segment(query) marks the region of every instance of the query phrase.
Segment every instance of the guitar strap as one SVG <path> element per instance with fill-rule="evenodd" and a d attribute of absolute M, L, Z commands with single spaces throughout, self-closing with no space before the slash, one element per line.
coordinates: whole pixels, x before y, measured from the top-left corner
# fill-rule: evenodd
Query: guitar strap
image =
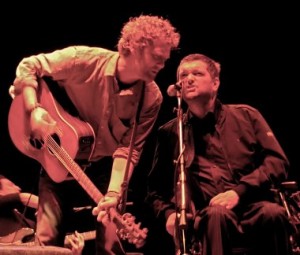
<path fill-rule="evenodd" d="M 129 171 L 134 144 L 136 135 L 137 125 L 139 121 L 140 114 L 142 107 L 144 99 L 145 88 L 145 84 L 143 81 L 142 86 L 140 92 L 140 98 L 137 109 L 134 122 L 129 146 L 129 150 L 126 165 L 124 177 L 123 182 L 121 186 L 121 193 L 118 209 L 121 214 L 125 213 L 127 200 L 128 184 L 128 179 Z"/>

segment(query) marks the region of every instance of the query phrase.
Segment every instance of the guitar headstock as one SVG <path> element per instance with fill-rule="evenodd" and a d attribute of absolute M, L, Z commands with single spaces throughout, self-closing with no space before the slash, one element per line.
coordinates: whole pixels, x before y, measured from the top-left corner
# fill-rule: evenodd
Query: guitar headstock
<path fill-rule="evenodd" d="M 135 217 L 133 216 L 129 213 L 124 213 L 119 220 L 121 220 L 122 221 L 118 223 L 123 227 L 119 228 L 118 227 L 117 233 L 119 237 L 123 240 L 128 240 L 128 242 L 133 244 L 138 248 L 142 247 L 145 243 L 146 237 L 147 237 L 148 229 L 146 228 L 141 229 L 141 223 L 135 223 Z"/>

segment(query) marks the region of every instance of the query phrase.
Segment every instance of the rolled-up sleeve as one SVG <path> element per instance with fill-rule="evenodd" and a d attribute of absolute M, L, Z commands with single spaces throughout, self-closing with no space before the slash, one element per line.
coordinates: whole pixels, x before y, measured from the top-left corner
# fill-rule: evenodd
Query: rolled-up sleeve
<path fill-rule="evenodd" d="M 21 61 L 17 67 L 16 72 L 16 77 L 14 81 L 15 90 L 17 94 L 20 93 L 25 86 L 31 86 L 35 88 L 38 86 L 37 79 L 39 77 L 47 76 L 51 77 L 56 80 L 63 80 L 70 76 L 71 69 L 74 65 L 76 57 L 76 47 L 68 47 L 68 48 L 57 50 L 51 53 L 34 55 L 23 59 Z"/>

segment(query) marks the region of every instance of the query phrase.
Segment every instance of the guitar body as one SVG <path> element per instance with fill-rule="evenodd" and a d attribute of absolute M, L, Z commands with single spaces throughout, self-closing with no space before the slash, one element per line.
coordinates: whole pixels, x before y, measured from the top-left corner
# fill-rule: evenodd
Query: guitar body
<path fill-rule="evenodd" d="M 73 116 L 66 112 L 54 98 L 45 81 L 43 80 L 39 80 L 38 100 L 44 109 L 46 109 L 52 117 L 57 123 L 60 130 L 59 134 L 54 134 L 53 136 L 55 140 L 70 156 L 73 160 L 87 160 L 89 159 L 94 148 L 95 135 L 91 126 L 86 122 L 84 122 L 78 118 Z M 8 127 L 10 136 L 12 141 L 19 151 L 28 156 L 40 162 L 52 180 L 56 182 L 61 182 L 67 178 L 68 171 L 47 146 L 47 144 L 34 139 L 31 133 L 30 120 L 30 115 L 24 110 L 24 104 L 23 95 L 21 94 L 13 99 L 9 112 L 8 119 Z"/>

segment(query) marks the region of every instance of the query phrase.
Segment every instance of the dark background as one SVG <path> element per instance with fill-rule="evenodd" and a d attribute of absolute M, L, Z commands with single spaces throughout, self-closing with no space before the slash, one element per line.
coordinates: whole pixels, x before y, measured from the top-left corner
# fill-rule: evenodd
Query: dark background
<path fill-rule="evenodd" d="M 18 151 L 11 142 L 7 127 L 7 117 L 11 101 L 7 91 L 14 79 L 16 66 L 23 57 L 42 52 L 47 52 L 70 45 L 80 44 L 115 49 L 121 28 L 130 16 L 145 14 L 159 15 L 169 19 L 181 34 L 180 50 L 172 53 L 171 58 L 156 79 L 164 95 L 164 102 L 156 127 L 174 117 L 173 108 L 176 104 L 176 100 L 165 95 L 168 85 L 176 81 L 176 68 L 181 58 L 190 53 L 203 53 L 222 63 L 221 82 L 219 97 L 225 103 L 242 103 L 249 104 L 259 109 L 269 123 L 291 162 L 290 178 L 299 181 L 300 177 L 298 156 L 299 134 L 297 93 L 299 84 L 299 14 L 296 7 L 288 3 L 265 3 L 264 5 L 251 3 L 225 5 L 214 2 L 209 4 L 198 1 L 184 1 L 176 3 L 164 3 L 165 7 L 162 7 L 163 1 L 126 1 L 103 4 L 103 1 L 75 1 L 65 4 L 46 1 L 42 6 L 30 4 L 26 0 L 26 4 L 6 3 L 0 10 L 1 51 L 0 60 L 0 121 L 0 172 L 14 181 L 26 191 L 35 192 L 39 173 L 38 164 Z M 140 163 L 130 185 L 135 192 L 131 195 L 133 199 L 141 201 L 145 192 L 145 179 L 151 163 L 155 137 L 152 133 L 147 143 Z"/>

